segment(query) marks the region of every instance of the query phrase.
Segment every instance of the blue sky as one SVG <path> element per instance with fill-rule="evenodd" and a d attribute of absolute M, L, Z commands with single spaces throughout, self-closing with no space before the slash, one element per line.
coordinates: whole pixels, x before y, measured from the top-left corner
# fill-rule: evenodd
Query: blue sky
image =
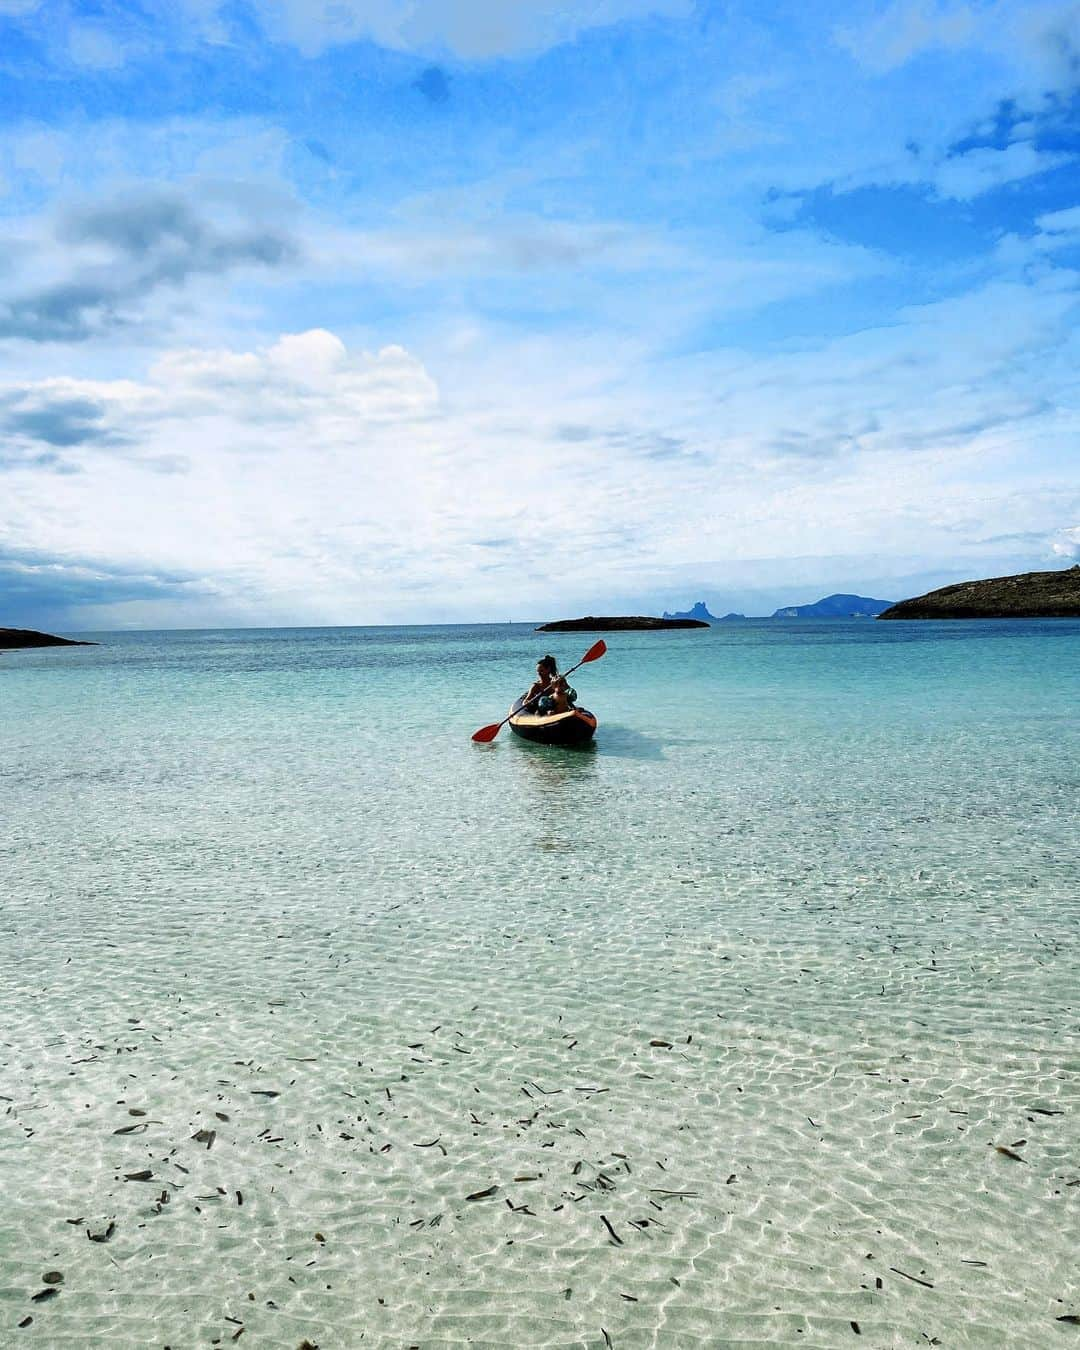
<path fill-rule="evenodd" d="M 720 4 L 690 0 L 505 0 L 494 18 L 487 0 L 146 0 L 141 4 L 0 0 L 0 622 L 67 628 L 463 620 L 682 607 L 694 600 L 755 613 L 841 589 L 893 599 L 965 577 L 1067 565 L 1079 558 L 1080 7 L 1073 3 Z"/>

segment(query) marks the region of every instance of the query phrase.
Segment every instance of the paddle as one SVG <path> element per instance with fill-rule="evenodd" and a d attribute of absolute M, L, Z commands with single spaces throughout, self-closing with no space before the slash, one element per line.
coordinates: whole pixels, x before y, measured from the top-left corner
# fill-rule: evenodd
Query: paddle
<path fill-rule="evenodd" d="M 539 697 L 554 685 L 559 678 L 564 678 L 578 669 L 583 665 L 599 659 L 604 655 L 607 649 L 605 642 L 601 639 L 592 646 L 578 664 L 548 683 L 537 697 Z M 498 723 L 484 726 L 473 734 L 472 740 L 481 743 L 487 743 L 493 740 L 501 729 L 510 719 L 512 713 Z"/>

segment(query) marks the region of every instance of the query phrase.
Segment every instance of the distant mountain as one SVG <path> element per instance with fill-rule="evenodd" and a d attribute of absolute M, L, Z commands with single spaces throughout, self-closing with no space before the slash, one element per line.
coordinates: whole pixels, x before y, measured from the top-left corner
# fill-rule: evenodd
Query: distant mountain
<path fill-rule="evenodd" d="M 1044 572 L 1036 572 L 955 584 L 928 593 L 918 598 L 901 601 L 878 616 L 883 619 L 939 619 L 1057 617 L 1080 617 L 1080 564 L 1070 568 Z"/>
<path fill-rule="evenodd" d="M 894 602 L 846 594 L 832 594 L 813 604 L 786 607 L 775 610 L 772 618 L 840 618 L 875 617 L 892 606 Z"/>
<path fill-rule="evenodd" d="M 700 601 L 695 603 L 689 611 L 669 613 L 665 611 L 662 617 L 666 620 L 692 619 L 708 623 L 719 622 L 718 618 L 709 612 L 704 601 Z M 724 617 L 733 617 L 729 615 Z"/>
<path fill-rule="evenodd" d="M 742 613 L 729 612 L 720 618 L 719 622 L 738 621 L 746 620 L 747 616 Z"/>

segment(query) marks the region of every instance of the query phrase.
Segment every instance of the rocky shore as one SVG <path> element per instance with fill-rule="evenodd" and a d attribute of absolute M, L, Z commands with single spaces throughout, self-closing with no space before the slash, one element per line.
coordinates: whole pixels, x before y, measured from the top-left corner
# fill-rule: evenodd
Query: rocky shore
<path fill-rule="evenodd" d="M 100 645 L 96 643 L 73 640 L 33 630 L 0 627 L 0 650 L 35 648 L 54 646 L 73 646 Z"/>
<path fill-rule="evenodd" d="M 966 619 L 1080 617 L 1080 564 L 1067 569 L 1021 574 L 956 584 L 938 589 L 919 597 L 902 601 L 879 614 L 878 619 Z"/>

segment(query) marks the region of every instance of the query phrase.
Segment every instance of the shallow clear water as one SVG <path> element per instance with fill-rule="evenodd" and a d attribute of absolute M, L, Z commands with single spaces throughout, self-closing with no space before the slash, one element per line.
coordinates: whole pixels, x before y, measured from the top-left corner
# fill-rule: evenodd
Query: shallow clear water
<path fill-rule="evenodd" d="M 0 1189 L 0 1344 L 190 1346 L 244 1339 L 254 1345 L 593 1345 L 1004 1346 L 1068 1344 L 1080 1303 L 1075 1255 L 1080 1201 L 1080 831 L 1080 623 L 875 624 L 786 621 L 731 624 L 708 631 L 609 635 L 609 655 L 572 679 L 601 726 L 590 751 L 470 742 L 471 730 L 502 715 L 545 649 L 570 665 L 595 639 L 503 627 L 100 634 L 103 646 L 0 656 Z"/>

